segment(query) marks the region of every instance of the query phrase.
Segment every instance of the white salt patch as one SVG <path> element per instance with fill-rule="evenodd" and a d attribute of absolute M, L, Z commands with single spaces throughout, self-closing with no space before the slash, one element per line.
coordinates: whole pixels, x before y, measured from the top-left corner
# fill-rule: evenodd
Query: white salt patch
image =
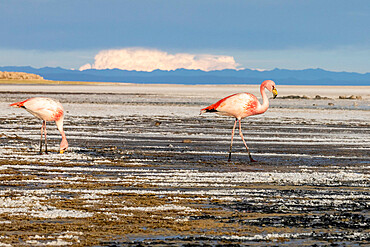
<path fill-rule="evenodd" d="M 79 243 L 80 242 L 79 237 L 80 236 L 84 234 L 81 232 L 72 232 L 68 231 L 62 233 L 58 236 L 51 235 L 45 236 L 44 235 L 40 236 L 41 235 L 29 236 L 29 239 L 31 239 L 26 241 L 26 242 L 33 245 L 34 246 L 58 246 L 71 245 L 75 243 Z M 48 240 L 53 238 L 57 238 L 53 240 Z M 69 242 L 65 240 L 73 241 L 75 242 Z"/>
<path fill-rule="evenodd" d="M 30 215 L 34 217 L 49 218 L 81 218 L 92 217 L 93 213 L 86 212 L 74 210 L 68 210 L 58 209 L 52 206 L 44 205 L 40 203 L 40 200 L 44 200 L 46 198 L 34 196 L 17 196 L 19 197 L 5 198 L 0 198 L 0 214 L 2 213 L 21 214 L 19 213 Z"/>
<path fill-rule="evenodd" d="M 12 245 L 11 244 L 7 244 L 3 243 L 0 242 L 0 246 L 3 247 L 12 247 Z"/>
<path fill-rule="evenodd" d="M 195 212 L 199 211 L 198 209 L 194 209 L 189 207 L 174 205 L 159 205 L 161 206 L 149 207 L 122 207 L 121 210 L 130 211 L 143 211 L 147 212 L 156 211 L 178 211 L 191 212 Z"/>
<path fill-rule="evenodd" d="M 251 237 L 245 236 L 223 236 L 219 237 L 222 239 L 233 240 L 247 240 L 251 241 L 256 240 L 271 240 L 281 238 L 291 239 L 298 238 L 306 236 L 310 236 L 313 234 L 311 233 L 274 233 L 270 234 L 262 235 L 259 234 Z"/>
<path fill-rule="evenodd" d="M 74 244 L 72 242 L 68 242 L 61 239 L 56 239 L 58 240 L 50 241 L 43 241 L 43 242 L 35 240 L 27 240 L 26 243 L 31 245 L 34 246 L 61 246 L 70 245 Z"/>
<path fill-rule="evenodd" d="M 80 211 L 74 210 L 66 210 L 58 209 L 54 208 L 56 209 L 50 209 L 43 211 L 39 212 L 37 211 L 30 214 L 34 217 L 47 218 L 85 218 L 92 217 L 93 215 L 93 213 Z"/>

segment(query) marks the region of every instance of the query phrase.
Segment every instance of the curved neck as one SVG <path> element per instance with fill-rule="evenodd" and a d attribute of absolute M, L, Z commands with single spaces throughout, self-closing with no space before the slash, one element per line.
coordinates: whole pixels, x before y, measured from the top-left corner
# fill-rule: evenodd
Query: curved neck
<path fill-rule="evenodd" d="M 62 137 L 62 140 L 66 140 L 66 136 L 63 129 L 63 119 L 60 119 L 56 121 L 55 122 L 57 126 L 57 128 L 60 133 Z"/>
<path fill-rule="evenodd" d="M 61 140 L 60 146 L 61 152 L 68 148 L 68 142 L 65 134 L 63 128 L 63 118 L 60 119 L 56 121 L 55 122 L 60 133 L 62 137 L 62 142 Z"/>
<path fill-rule="evenodd" d="M 63 141 L 65 139 L 66 141 L 66 136 L 63 130 L 61 131 L 60 131 L 62 138 Z"/>
<path fill-rule="evenodd" d="M 268 108 L 269 106 L 268 96 L 266 94 L 265 90 L 265 86 L 263 83 L 260 88 L 260 91 L 263 101 L 262 105 L 260 106 L 258 110 L 258 114 L 264 113 Z"/>
<path fill-rule="evenodd" d="M 55 121 L 55 123 L 59 132 L 61 133 L 61 134 L 63 138 L 64 133 L 63 126 L 63 119 L 59 119 Z"/>

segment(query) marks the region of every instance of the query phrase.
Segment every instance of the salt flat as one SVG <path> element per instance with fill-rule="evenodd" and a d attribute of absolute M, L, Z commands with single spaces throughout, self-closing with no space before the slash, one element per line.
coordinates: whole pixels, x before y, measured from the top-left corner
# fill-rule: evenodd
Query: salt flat
<path fill-rule="evenodd" d="M 270 101 L 270 109 L 264 114 L 243 120 L 243 131 L 254 158 L 259 161 L 251 165 L 239 136 L 235 137 L 233 162 L 226 162 L 233 119 L 210 114 L 199 115 L 199 110 L 221 98 L 237 92 L 248 91 L 260 97 L 258 85 L 205 86 L 109 84 L 95 85 L 0 85 L 0 236 L 0 246 L 25 245 L 137 246 L 182 246 L 186 244 L 214 244 L 239 246 L 250 245 L 263 246 L 308 245 L 363 245 L 369 242 L 370 172 L 370 87 L 328 87 L 278 86 L 279 98 Z M 8 107 L 9 103 L 36 96 L 54 97 L 63 103 L 66 112 L 64 128 L 71 148 L 63 155 L 57 153 L 60 137 L 53 123 L 48 123 L 49 148 L 53 151 L 48 155 L 37 154 L 41 123 L 24 110 Z M 338 99 L 342 95 L 360 95 L 362 99 Z M 282 98 L 291 95 L 306 95 L 309 99 L 296 99 Z"/>

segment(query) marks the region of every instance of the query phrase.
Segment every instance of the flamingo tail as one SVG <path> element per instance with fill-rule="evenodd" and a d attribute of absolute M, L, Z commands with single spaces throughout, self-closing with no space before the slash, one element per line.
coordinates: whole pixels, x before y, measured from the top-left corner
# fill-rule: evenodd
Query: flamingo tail
<path fill-rule="evenodd" d="M 231 95 L 222 99 L 215 103 L 205 108 L 201 109 L 200 114 L 207 112 L 218 112 L 217 108 L 226 100 L 231 97 L 235 96 L 237 94 L 232 94 L 234 95 Z"/>

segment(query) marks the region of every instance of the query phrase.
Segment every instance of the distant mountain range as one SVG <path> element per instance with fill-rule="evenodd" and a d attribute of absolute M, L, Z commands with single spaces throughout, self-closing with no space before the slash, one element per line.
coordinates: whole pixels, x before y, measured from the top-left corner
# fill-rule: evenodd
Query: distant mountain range
<path fill-rule="evenodd" d="M 151 72 L 135 71 L 131 71 L 116 69 L 97 70 L 93 69 L 83 71 L 49 67 L 40 68 L 12 66 L 0 67 L 0 71 L 17 72 L 23 72 L 37 74 L 48 80 L 63 81 L 78 81 L 101 82 L 116 82 L 139 83 L 185 84 L 189 85 L 200 84 L 258 84 L 267 79 L 271 79 L 282 85 L 355 85 L 370 86 L 370 73 L 335 72 L 318 69 L 290 70 L 284 69 L 275 69 L 267 71 L 260 71 L 247 69 L 239 70 L 230 70 L 210 71 L 178 69 L 173 71 L 168 71 L 156 70 Z"/>

